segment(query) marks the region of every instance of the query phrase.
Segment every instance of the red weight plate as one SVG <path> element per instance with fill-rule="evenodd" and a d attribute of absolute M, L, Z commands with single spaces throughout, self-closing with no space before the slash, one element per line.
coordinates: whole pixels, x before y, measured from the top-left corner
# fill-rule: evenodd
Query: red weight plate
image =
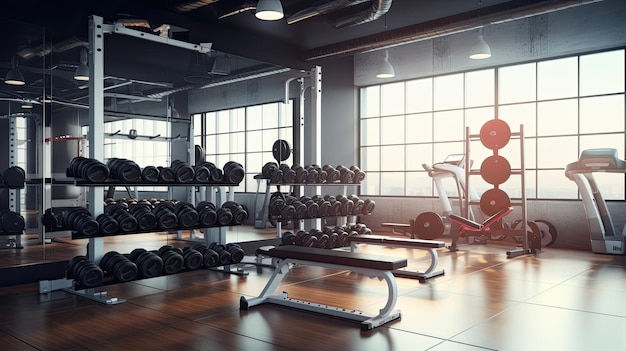
<path fill-rule="evenodd" d="M 487 122 L 481 127 L 480 134 L 480 139 L 483 145 L 488 148 L 494 150 L 500 149 L 504 147 L 510 140 L 511 132 L 510 128 L 506 122 L 502 120 L 498 119 L 494 119 Z"/>
<path fill-rule="evenodd" d="M 503 157 L 498 155 L 494 155 L 486 158 L 482 163 L 480 169 L 480 173 L 483 179 L 487 182 L 493 185 L 498 185 L 503 183 L 508 180 L 511 174 L 511 167 L 509 162 Z"/>
<path fill-rule="evenodd" d="M 483 193 L 480 200 L 480 208 L 486 215 L 491 216 L 495 214 L 502 209 L 510 206 L 511 202 L 509 196 L 503 190 L 499 189 L 490 189 Z"/>

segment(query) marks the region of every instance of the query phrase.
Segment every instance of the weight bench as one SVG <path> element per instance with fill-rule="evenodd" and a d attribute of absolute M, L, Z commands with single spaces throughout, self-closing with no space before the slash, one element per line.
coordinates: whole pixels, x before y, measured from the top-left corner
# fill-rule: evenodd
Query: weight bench
<path fill-rule="evenodd" d="M 262 253 L 277 259 L 277 264 L 273 274 L 258 297 L 246 299 L 243 295 L 240 299 L 240 309 L 248 309 L 253 306 L 265 303 L 270 303 L 318 313 L 361 321 L 361 330 L 370 330 L 390 321 L 400 318 L 400 311 L 393 309 L 397 301 L 398 290 L 395 278 L 391 271 L 407 266 L 407 260 L 403 258 L 397 258 L 316 248 L 304 247 L 292 245 L 277 246 Z M 315 266 L 343 270 L 347 270 L 387 281 L 388 293 L 388 298 L 384 307 L 374 316 L 367 316 L 360 311 L 347 308 L 335 307 L 289 298 L 286 292 L 272 295 L 288 272 L 291 264 Z"/>
<path fill-rule="evenodd" d="M 412 230 L 412 226 L 411 224 L 403 223 L 398 223 L 386 222 L 381 224 L 382 227 L 389 227 L 392 229 L 392 233 L 395 234 L 399 234 L 404 235 L 409 234 L 410 237 L 414 239 L 415 235 Z"/>
<path fill-rule="evenodd" d="M 502 209 L 481 223 L 476 222 L 454 214 L 449 215 L 448 218 L 451 222 L 457 223 L 460 227 L 460 234 L 462 234 L 466 231 L 475 232 L 481 232 L 489 230 L 490 226 L 500 220 L 514 210 L 509 206 Z"/>
<path fill-rule="evenodd" d="M 423 272 L 408 269 L 407 267 L 394 270 L 393 273 L 396 276 L 410 278 L 418 278 L 422 283 L 427 279 L 445 274 L 444 270 L 435 271 L 438 261 L 438 254 L 436 249 L 445 247 L 445 243 L 442 241 L 427 240 L 403 238 L 397 238 L 375 235 L 353 235 L 348 237 L 350 244 L 351 252 L 359 252 L 358 244 L 381 245 L 392 247 L 411 248 L 427 250 L 431 258 L 430 266 Z"/>

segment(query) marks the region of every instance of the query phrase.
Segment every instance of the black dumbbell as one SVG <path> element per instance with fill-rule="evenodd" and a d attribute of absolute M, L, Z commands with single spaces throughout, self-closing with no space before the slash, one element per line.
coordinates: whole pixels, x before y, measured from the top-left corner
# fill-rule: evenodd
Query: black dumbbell
<path fill-rule="evenodd" d="M 4 171 L 1 178 L 5 186 L 9 188 L 23 188 L 25 184 L 25 173 L 24 169 L 18 166 L 11 166 Z"/>
<path fill-rule="evenodd" d="M 174 247 L 170 245 L 165 245 L 158 249 L 158 254 L 163 261 L 163 274 L 174 274 L 179 272 L 183 269 L 184 265 L 184 258 L 182 254 L 182 250 Z"/>
<path fill-rule="evenodd" d="M 282 234 L 281 241 L 282 245 L 295 245 L 295 242 L 296 236 L 293 232 L 289 232 L 289 231 Z"/>
<path fill-rule="evenodd" d="M 140 203 L 129 206 L 128 212 L 137 220 L 137 226 L 138 230 L 143 231 L 149 231 L 157 227 L 157 220 L 155 215 L 153 214 L 152 209 L 150 204 Z"/>
<path fill-rule="evenodd" d="M 119 204 L 112 204 L 104 207 L 104 213 L 105 213 L 113 217 L 118 223 L 118 227 L 121 232 L 126 233 L 131 233 L 136 231 L 138 226 L 137 219 L 130 214 L 123 205 Z"/>
<path fill-rule="evenodd" d="M 226 245 L 226 249 L 230 254 L 230 262 L 231 264 L 235 264 L 240 263 L 243 259 L 245 255 L 244 251 L 240 245 L 236 243 L 227 243 Z"/>
<path fill-rule="evenodd" d="M 74 279 L 78 286 L 85 288 L 92 288 L 102 284 L 104 273 L 100 267 L 83 255 L 79 255 L 72 258 L 68 263 L 68 267 L 66 271 L 66 278 L 70 279 Z"/>
<path fill-rule="evenodd" d="M 208 161 L 203 162 L 198 165 L 200 165 L 207 168 L 210 172 L 209 181 L 212 182 L 218 183 L 223 181 L 223 171 L 213 163 Z"/>
<path fill-rule="evenodd" d="M 195 176 L 194 180 L 197 182 L 203 183 L 207 183 L 211 181 L 211 171 L 205 166 L 201 164 L 196 164 L 193 168 Z"/>
<path fill-rule="evenodd" d="M 168 230 L 178 227 L 178 218 L 175 213 L 174 206 L 172 202 L 166 201 L 157 203 L 154 207 L 152 211 L 156 219 L 157 225 L 160 229 Z"/>
<path fill-rule="evenodd" d="M 140 277 L 146 278 L 150 278 L 159 276 L 163 270 L 163 261 L 160 256 L 156 252 L 148 251 L 142 248 L 137 248 L 130 252 L 129 258 L 137 265 L 138 269 L 138 273 Z"/>
<path fill-rule="evenodd" d="M 175 177 L 175 182 L 180 183 L 189 183 L 194 181 L 195 177 L 195 173 L 194 168 L 187 163 L 183 161 L 179 160 L 173 160 L 170 167 L 174 173 Z"/>
<path fill-rule="evenodd" d="M 230 210 L 232 214 L 232 219 L 230 224 L 235 225 L 241 225 L 248 217 L 248 213 L 241 205 L 236 202 L 232 201 L 227 201 L 221 206 Z"/>
<path fill-rule="evenodd" d="M 199 215 L 199 223 L 201 227 L 210 227 L 214 226 L 217 222 L 217 214 L 215 205 L 211 202 L 207 201 L 200 201 L 196 206 L 196 210 Z"/>
<path fill-rule="evenodd" d="M 224 178 L 224 182 L 231 184 L 239 184 L 243 180 L 245 176 L 245 172 L 242 164 L 234 161 L 229 161 L 224 165 L 223 170 Z"/>
<path fill-rule="evenodd" d="M 337 182 L 340 178 L 340 172 L 336 169 L 330 165 L 326 164 L 322 168 L 327 174 L 325 183 L 333 183 Z"/>
<path fill-rule="evenodd" d="M 155 183 L 159 181 L 159 170 L 157 167 L 153 166 L 147 166 L 142 169 L 141 176 L 141 178 L 144 182 Z"/>
<path fill-rule="evenodd" d="M 112 158 L 107 161 L 107 166 L 110 170 L 110 174 L 111 178 L 117 179 L 122 182 L 127 183 L 138 182 L 141 178 L 142 172 L 139 166 L 133 161 L 128 159 L 122 158 Z"/>
<path fill-rule="evenodd" d="M 274 175 L 274 173 L 278 171 L 279 167 L 277 163 L 275 162 L 267 162 L 262 168 L 262 177 L 265 179 L 272 179 Z"/>
<path fill-rule="evenodd" d="M 16 212 L 7 210 L 0 211 L 0 220 L 1 218 L 0 225 L 2 230 L 7 233 L 20 233 L 24 230 L 25 226 L 25 220 L 23 216 Z"/>
<path fill-rule="evenodd" d="M 103 183 L 110 175 L 110 170 L 107 165 L 97 160 L 80 156 L 73 158 L 70 162 L 66 172 L 67 177 L 71 177 L 80 178 L 93 183 Z"/>
<path fill-rule="evenodd" d="M 104 255 L 100 262 L 100 267 L 107 275 L 112 275 L 117 282 L 127 282 L 136 279 L 138 275 L 138 269 L 136 264 L 127 257 L 115 251 L 110 251 Z"/>
<path fill-rule="evenodd" d="M 208 268 L 218 266 L 220 263 L 220 258 L 218 253 L 212 249 L 210 249 L 204 244 L 197 244 L 193 248 L 202 254 L 203 258 L 203 266 Z"/>
<path fill-rule="evenodd" d="M 198 269 L 202 267 L 204 258 L 202 254 L 198 251 L 194 249 L 186 246 L 183 250 L 184 267 L 189 270 L 194 270 Z"/>
<path fill-rule="evenodd" d="M 226 265 L 230 263 L 231 259 L 231 254 L 226 248 L 226 246 L 217 242 L 214 242 L 209 245 L 209 248 L 217 253 L 219 257 L 219 265 Z"/>
<path fill-rule="evenodd" d="M 289 165 L 282 163 L 284 164 L 280 164 L 279 168 L 282 174 L 282 177 L 281 182 L 287 184 L 291 184 L 295 182 L 296 178 L 296 173 Z"/>
<path fill-rule="evenodd" d="M 358 184 L 362 182 L 365 178 L 365 173 L 358 167 L 354 165 L 349 168 L 354 172 L 354 174 L 353 183 Z"/>
<path fill-rule="evenodd" d="M 191 228 L 195 227 L 199 225 L 199 215 L 195 208 L 195 206 L 189 202 L 185 201 L 178 201 L 174 206 L 174 210 L 178 219 L 178 223 L 179 227 L 184 228 Z"/>

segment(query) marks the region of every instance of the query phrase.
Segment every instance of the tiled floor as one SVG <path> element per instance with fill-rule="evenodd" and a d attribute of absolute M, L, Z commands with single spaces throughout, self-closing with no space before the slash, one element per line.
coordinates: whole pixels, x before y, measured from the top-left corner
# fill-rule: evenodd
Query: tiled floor
<path fill-rule="evenodd" d="M 0 289 L 0 344 L 7 350 L 374 350 L 624 350 L 626 341 L 626 257 L 552 248 L 546 248 L 536 256 L 529 255 L 506 259 L 505 251 L 511 247 L 490 245 L 463 245 L 458 252 L 439 250 L 439 268 L 445 270 L 445 275 L 421 283 L 414 279 L 398 278 L 399 299 L 396 308 L 402 312 L 402 318 L 370 331 L 360 331 L 360 323 L 272 305 L 260 305 L 247 310 L 238 309 L 241 295 L 252 297 L 259 294 L 273 271 L 268 267 L 245 266 L 246 276 L 203 270 L 106 286 L 109 295 L 127 299 L 126 303 L 110 306 L 103 305 L 60 291 L 39 296 L 36 283 Z M 357 274 L 316 267 L 295 267 L 277 290 L 289 292 L 289 297 L 377 313 L 387 299 L 386 283 Z M 427 256 L 423 251 L 375 246 L 363 246 L 361 252 L 408 257 L 410 266 L 427 267 Z"/>

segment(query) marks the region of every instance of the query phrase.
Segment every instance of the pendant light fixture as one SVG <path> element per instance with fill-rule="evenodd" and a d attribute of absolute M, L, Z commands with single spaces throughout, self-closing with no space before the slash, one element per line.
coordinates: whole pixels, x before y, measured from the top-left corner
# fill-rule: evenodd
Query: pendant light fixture
<path fill-rule="evenodd" d="M 14 55 L 11 60 L 11 65 L 12 69 L 6 73 L 4 83 L 11 85 L 20 86 L 25 84 L 25 80 L 21 72 L 18 67 L 19 63 L 19 59 Z"/>
<path fill-rule="evenodd" d="M 485 41 L 483 37 L 483 28 L 481 27 L 479 31 L 479 34 L 470 51 L 469 59 L 485 59 L 491 57 L 491 51 L 489 45 Z"/>
<path fill-rule="evenodd" d="M 378 71 L 376 75 L 377 78 L 391 78 L 395 76 L 395 71 L 393 67 L 390 63 L 388 59 L 389 58 L 387 49 L 385 50 L 383 59 L 379 66 Z"/>
<path fill-rule="evenodd" d="M 281 20 L 284 16 L 283 8 L 280 0 L 259 0 L 256 7 L 255 16 L 259 19 L 269 21 Z"/>
<path fill-rule="evenodd" d="M 74 74 L 74 79 L 78 81 L 88 81 L 89 79 L 88 53 L 87 52 L 86 48 L 81 48 L 80 55 L 80 64 L 77 68 Z"/>

